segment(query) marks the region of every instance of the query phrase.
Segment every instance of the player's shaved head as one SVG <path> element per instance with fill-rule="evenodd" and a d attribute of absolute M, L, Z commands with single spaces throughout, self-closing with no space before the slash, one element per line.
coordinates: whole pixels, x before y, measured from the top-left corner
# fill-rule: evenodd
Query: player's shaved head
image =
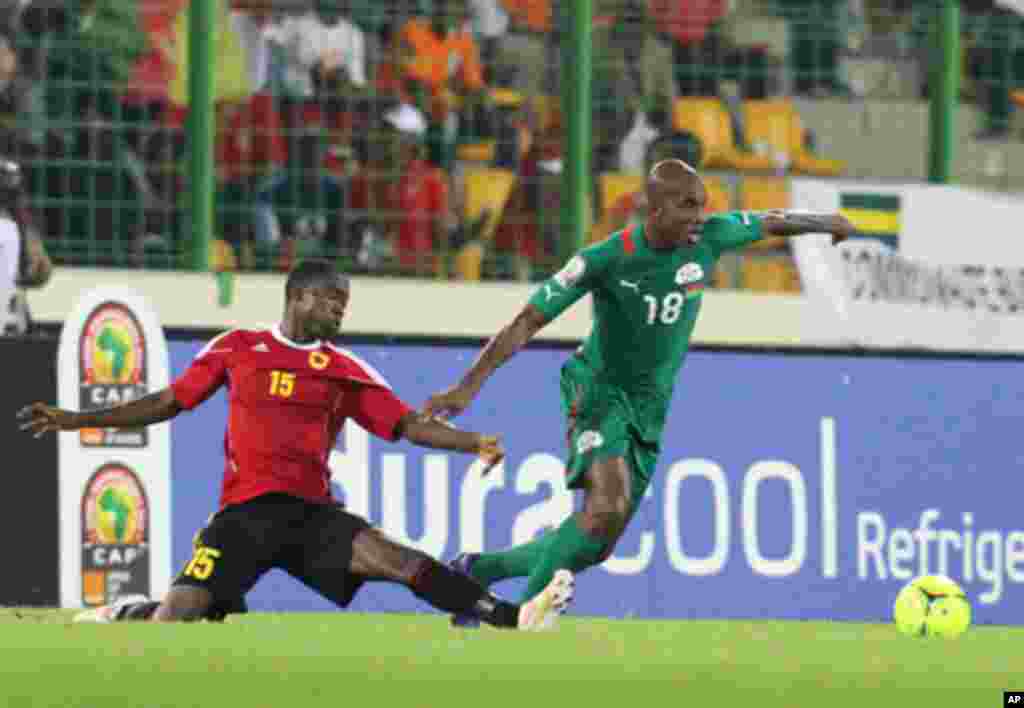
<path fill-rule="evenodd" d="M 288 277 L 285 290 L 286 300 L 290 300 L 297 296 L 305 289 L 320 286 L 340 289 L 345 291 L 349 290 L 349 281 L 347 276 L 339 271 L 334 264 L 329 261 L 321 259 L 309 259 L 303 261 L 293 268 Z"/>
<path fill-rule="evenodd" d="M 647 188 L 649 197 L 659 196 L 669 190 L 702 185 L 702 181 L 696 170 L 690 165 L 682 160 L 676 159 L 665 159 L 654 164 L 647 176 Z"/>
<path fill-rule="evenodd" d="M 681 245 L 695 245 L 699 241 L 707 195 L 703 182 L 695 169 L 685 161 L 673 158 L 659 161 L 649 171 L 646 181 L 646 192 L 649 209 L 648 223 L 651 234 L 650 244 L 657 250 L 675 248 Z"/>

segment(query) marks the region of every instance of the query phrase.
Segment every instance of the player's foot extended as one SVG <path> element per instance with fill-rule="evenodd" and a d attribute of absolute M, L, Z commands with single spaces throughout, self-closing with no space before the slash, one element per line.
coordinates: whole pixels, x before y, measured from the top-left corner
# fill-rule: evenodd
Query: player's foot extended
<path fill-rule="evenodd" d="M 89 609 L 76 614 L 73 620 L 76 623 L 111 623 L 117 621 L 121 613 L 126 607 L 137 603 L 148 602 L 150 599 L 142 595 L 126 595 L 120 597 L 111 604 Z"/>
<path fill-rule="evenodd" d="M 521 607 L 519 612 L 518 629 L 526 631 L 542 631 L 552 629 L 558 617 L 565 612 L 574 595 L 574 576 L 569 570 L 557 570 L 553 578 L 543 591 Z"/>
<path fill-rule="evenodd" d="M 473 553 L 461 553 L 449 563 L 450 567 L 455 570 L 471 577 L 471 568 L 473 564 L 479 556 L 479 554 Z M 462 628 L 479 628 L 480 624 L 480 620 L 475 616 L 468 614 L 453 614 L 451 620 L 452 626 Z"/>

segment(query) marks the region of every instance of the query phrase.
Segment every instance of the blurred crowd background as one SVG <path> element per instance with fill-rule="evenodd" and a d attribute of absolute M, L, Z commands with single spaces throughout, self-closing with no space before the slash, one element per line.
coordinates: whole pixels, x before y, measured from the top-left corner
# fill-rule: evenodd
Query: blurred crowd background
<path fill-rule="evenodd" d="M 215 0 L 214 73 L 216 110 L 214 268 L 244 271 L 286 270 L 298 257 L 315 254 L 337 259 L 353 272 L 446 279 L 539 280 L 557 267 L 565 252 L 558 242 L 564 121 L 560 109 L 563 0 Z M 593 0 L 592 235 L 598 239 L 645 213 L 640 177 L 648 163 L 668 154 L 685 158 L 706 171 L 713 210 L 785 207 L 791 175 L 921 181 L 926 172 L 929 71 L 938 50 L 933 32 L 940 3 L 900 0 Z M 55 264 L 179 269 L 189 265 L 188 90 L 189 1 L 178 0 L 33 0 L 0 3 L 0 154 L 22 165 L 30 212 Z M 959 182 L 1015 192 L 1024 180 L 1024 163 L 1014 107 L 1024 85 L 1024 18 L 991 2 L 962 2 L 960 152 L 955 169 Z M 717 286 L 776 292 L 799 291 L 799 280 L 783 244 L 767 243 L 730 261 L 717 277 Z"/>

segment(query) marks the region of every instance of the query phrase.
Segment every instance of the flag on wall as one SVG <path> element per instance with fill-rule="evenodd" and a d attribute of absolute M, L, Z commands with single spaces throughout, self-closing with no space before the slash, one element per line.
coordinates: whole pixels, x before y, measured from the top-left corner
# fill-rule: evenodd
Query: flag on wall
<path fill-rule="evenodd" d="M 840 210 L 857 228 L 859 237 L 876 240 L 894 249 L 898 249 L 898 241 L 901 228 L 901 196 L 897 194 L 887 194 L 856 192 L 842 192 L 840 196 Z"/>

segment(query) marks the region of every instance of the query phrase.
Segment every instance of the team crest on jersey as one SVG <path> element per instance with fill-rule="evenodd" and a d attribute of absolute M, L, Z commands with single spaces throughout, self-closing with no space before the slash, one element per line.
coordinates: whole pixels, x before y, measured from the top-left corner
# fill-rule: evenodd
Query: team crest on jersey
<path fill-rule="evenodd" d="M 567 289 L 573 286 L 583 275 L 585 271 L 585 263 L 581 256 L 573 256 L 560 271 L 553 276 L 553 280 L 559 284 L 562 288 Z"/>
<path fill-rule="evenodd" d="M 313 369 L 320 370 L 324 369 L 330 364 L 330 356 L 320 351 L 314 351 L 310 353 L 309 360 L 309 364 Z"/>
<path fill-rule="evenodd" d="M 603 436 L 597 431 L 590 430 L 582 432 L 577 440 L 577 454 L 583 455 L 590 450 L 602 446 L 604 441 Z"/>
<path fill-rule="evenodd" d="M 679 286 L 686 286 L 703 280 L 704 276 L 704 272 L 702 267 L 699 263 L 691 262 L 680 267 L 676 274 L 675 281 Z"/>

